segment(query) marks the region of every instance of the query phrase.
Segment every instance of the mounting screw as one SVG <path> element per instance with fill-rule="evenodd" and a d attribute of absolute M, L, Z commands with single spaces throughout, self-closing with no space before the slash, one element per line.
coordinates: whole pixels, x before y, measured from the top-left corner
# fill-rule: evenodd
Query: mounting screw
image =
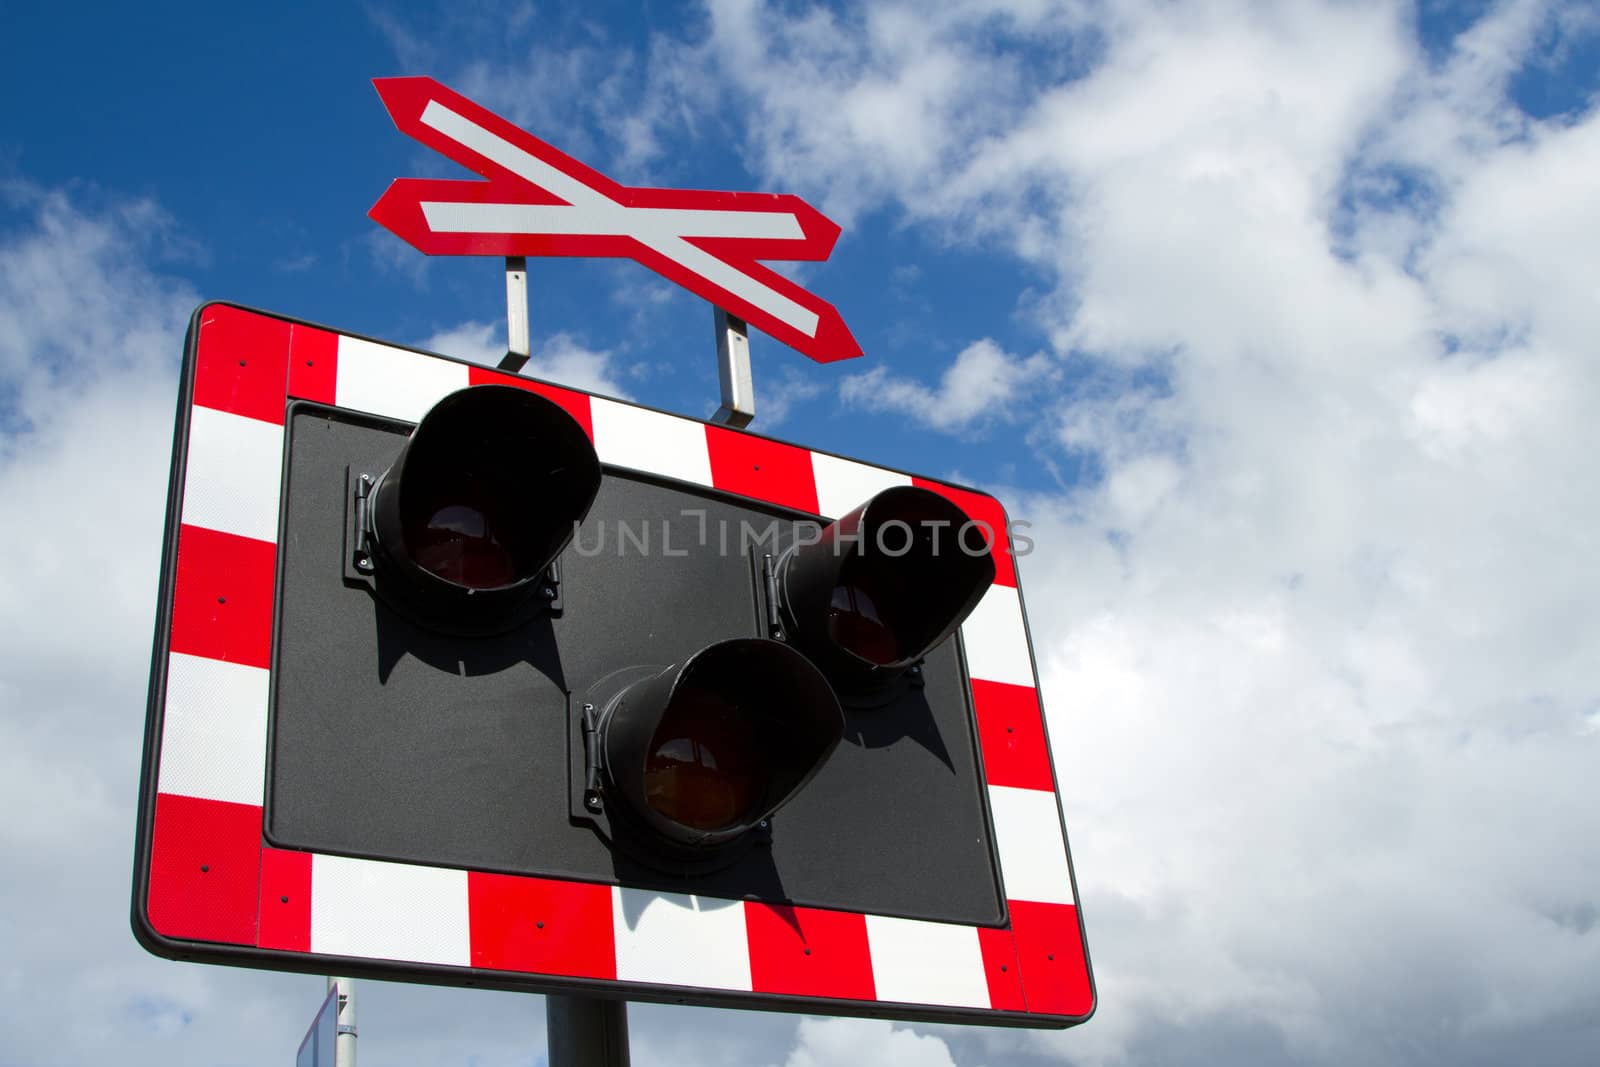
<path fill-rule="evenodd" d="M 370 571 L 374 568 L 370 557 L 364 554 L 356 555 L 355 561 L 355 565 L 358 570 L 365 571 Z"/>
<path fill-rule="evenodd" d="M 364 484 L 372 484 L 372 477 L 368 474 L 364 473 L 359 476 L 359 481 Z"/>
<path fill-rule="evenodd" d="M 913 665 L 909 670 L 910 674 L 916 675 L 920 674 L 922 669 L 920 665 Z"/>
<path fill-rule="evenodd" d="M 584 703 L 583 706 L 583 712 L 592 712 L 594 709 L 594 705 L 591 703 Z"/>
<path fill-rule="evenodd" d="M 540 590 L 540 595 L 547 599 L 554 599 L 556 592 L 552 586 L 543 586 Z"/>
<path fill-rule="evenodd" d="M 589 810 L 598 811 L 601 809 L 602 803 L 600 796 L 596 793 L 590 792 L 584 796 L 584 804 Z"/>
<path fill-rule="evenodd" d="M 764 830 L 769 828 L 770 826 L 769 820 L 764 819 L 759 822 L 759 828 Z"/>

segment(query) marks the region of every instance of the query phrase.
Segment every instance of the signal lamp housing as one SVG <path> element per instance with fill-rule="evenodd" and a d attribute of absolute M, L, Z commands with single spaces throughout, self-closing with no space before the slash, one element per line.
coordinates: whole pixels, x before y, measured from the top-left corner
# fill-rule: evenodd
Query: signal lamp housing
<path fill-rule="evenodd" d="M 602 468 L 586 432 L 560 405 L 535 393 L 510 386 L 482 385 L 463 388 L 440 399 L 422 418 L 396 460 L 372 487 L 363 530 L 372 550 L 365 556 L 377 592 L 401 611 L 433 629 L 460 634 L 499 633 L 523 621 L 539 592 L 553 589 L 546 571 L 571 538 L 599 492 Z"/>
<path fill-rule="evenodd" d="M 822 530 L 816 543 L 799 543 L 787 550 L 777 564 L 778 601 L 784 624 L 794 643 L 814 659 L 835 686 L 850 696 L 873 691 L 889 684 L 959 628 L 996 577 L 995 565 L 983 533 L 961 508 L 943 496 L 921 487 L 901 486 L 885 490 Z"/>
<path fill-rule="evenodd" d="M 844 726 L 842 708 L 826 679 L 803 655 L 781 642 L 763 638 L 737 638 L 711 644 L 679 664 L 661 668 L 635 668 L 613 676 L 608 696 L 597 695 L 584 724 L 589 785 L 583 801 L 592 813 L 604 808 L 614 839 L 647 864 L 679 870 L 698 864 L 715 868 L 728 849 L 757 831 L 813 778 L 841 740 Z"/>

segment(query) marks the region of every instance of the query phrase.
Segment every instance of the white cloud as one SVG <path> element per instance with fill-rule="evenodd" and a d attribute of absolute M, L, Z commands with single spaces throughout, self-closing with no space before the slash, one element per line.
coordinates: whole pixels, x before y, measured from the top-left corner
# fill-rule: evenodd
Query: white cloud
<path fill-rule="evenodd" d="M 990 338 L 969 344 L 943 372 L 937 389 L 897 376 L 881 365 L 842 380 L 839 393 L 845 404 L 872 410 L 897 411 L 936 430 L 957 431 L 988 421 L 1010 419 L 1029 390 L 1053 378 L 1055 371 L 1048 357 L 1040 353 L 1023 359 L 1009 354 Z"/>
<path fill-rule="evenodd" d="M 355 246 L 369 257 L 379 272 L 403 278 L 418 292 L 427 291 L 431 274 L 432 257 L 419 254 L 413 247 L 385 229 L 373 228 L 355 240 Z"/>
<path fill-rule="evenodd" d="M 61 194 L 13 183 L 0 191 L 13 215 L 0 237 L 0 553 L 0 808 L 0 1062 L 38 1064 L 100 1062 L 109 1056 L 132 1067 L 180 1062 L 288 1063 L 322 995 L 323 978 L 170 962 L 148 955 L 133 939 L 128 920 L 139 768 L 178 369 L 187 317 L 200 298 L 189 284 L 150 266 L 185 245 L 154 203 L 113 201 L 92 209 Z M 522 995 L 390 985 L 362 982 L 362 1056 L 368 1062 L 459 1063 L 466 1047 L 484 1067 L 528 1063 L 545 1042 L 537 1000 Z"/>
<path fill-rule="evenodd" d="M 826 392 L 826 385 L 813 375 L 808 375 L 788 366 L 768 371 L 764 367 L 755 381 L 755 420 L 750 428 L 762 433 L 769 433 L 784 423 L 799 405 L 816 398 Z"/>
<path fill-rule="evenodd" d="M 1526 136 L 1484 155 L 1476 168 L 1457 177 L 1458 191 L 1446 209 L 1436 238 L 1419 258 L 1446 323 L 1468 344 L 1482 344 L 1535 327 L 1561 345 L 1579 347 L 1592 343 L 1594 320 L 1590 306 L 1600 286 L 1600 265 L 1591 251 L 1600 232 L 1600 208 L 1585 177 L 1600 168 L 1600 127 L 1591 111 L 1583 122 L 1535 126 Z"/>
<path fill-rule="evenodd" d="M 662 150 L 667 134 L 693 127 L 714 82 L 684 54 L 691 50 L 674 38 L 660 35 L 643 54 L 633 46 L 631 26 L 618 38 L 612 27 L 584 10 L 541 11 L 530 4 L 519 4 L 509 13 L 501 6 L 468 9 L 456 4 L 430 14 L 409 12 L 406 22 L 379 10 L 368 14 L 406 69 L 435 73 L 445 84 L 627 185 L 651 184 L 651 165 L 673 166 Z M 438 167 L 437 157 L 418 155 L 424 166 Z"/>
<path fill-rule="evenodd" d="M 134 945 L 127 923 L 133 820 L 178 360 L 186 317 L 198 300 L 189 287 L 146 266 L 171 223 L 149 202 L 118 203 L 87 213 L 61 195 L 19 185 L 5 191 L 23 226 L 0 239 L 0 426 L 0 558 L 7 560 L 0 604 L 0 803 L 11 815 L 0 822 L 0 850 L 9 876 L 0 880 L 1 989 L 5 994 L 4 1058 L 20 1063 L 98 1058 L 108 1048 L 128 1049 L 131 1061 L 157 1062 L 200 1030 L 215 1033 L 211 983 L 196 969 L 162 967 Z M 64 1029 L 51 1023 L 65 1000 L 77 1004 L 82 1024 Z"/>
<path fill-rule="evenodd" d="M 1005 17 L 969 9 L 925 20 L 904 51 L 876 37 L 868 15 L 847 35 L 821 14 L 790 17 L 731 0 L 712 6 L 716 47 L 766 58 L 759 70 L 737 74 L 767 174 L 796 173 L 855 211 L 887 203 L 954 240 L 996 235 L 1058 282 L 1037 313 L 1075 374 L 1053 401 L 1058 445 L 1094 459 L 1103 477 L 1071 494 L 1016 499 L 1040 549 L 1022 563 L 1102 1001 L 1091 1025 L 1030 1046 L 1091 1062 L 1165 1061 L 1186 1033 L 1310 1062 L 1486 1062 L 1534 1045 L 1545 1062 L 1581 1063 L 1597 1034 L 1585 991 L 1600 984 L 1600 942 L 1592 935 L 1600 819 L 1583 799 L 1595 760 L 1599 578 L 1589 541 L 1600 520 L 1589 467 L 1600 442 L 1595 258 L 1600 220 L 1585 180 L 1600 161 L 1600 113 L 1534 122 L 1508 100 L 1510 79 L 1569 6 L 1509 2 L 1493 9 L 1434 64 L 1414 36 L 1410 7 L 1381 3 L 1258 6 L 1121 4 L 1096 19 L 1104 50 L 1081 71 L 1020 92 L 1014 62 L 965 49 Z M 881 368 L 851 380 L 846 393 L 936 425 L 961 426 L 966 393 L 900 380 Z M 877 96 L 883 71 L 937 71 L 950 54 L 967 58 L 954 87 L 906 78 L 903 99 Z M 958 134 L 969 113 L 984 116 L 976 144 Z"/>
<path fill-rule="evenodd" d="M 790 18 L 761 0 L 711 0 L 709 34 L 701 50 L 679 54 L 679 64 L 715 65 L 724 73 L 726 91 L 755 112 L 746 127 L 753 169 L 770 183 L 817 196 L 825 212 L 847 226 L 856 215 L 892 200 L 916 212 L 913 199 L 936 198 L 939 181 L 1021 97 L 1028 80 L 1026 62 L 992 49 L 996 35 L 1058 34 L 1056 40 L 1069 41 L 1063 30 L 1078 22 L 1071 5 L 929 5 L 885 3 L 840 14 L 816 8 Z"/>
<path fill-rule="evenodd" d="M 1583 1062 L 1598 1035 L 1584 992 L 1600 983 L 1594 880 L 1600 824 L 1583 797 L 1596 756 L 1600 579 L 1588 541 L 1600 518 L 1591 483 L 1600 377 L 1594 370 L 1597 210 L 1587 187 L 1600 143 L 1595 110 L 1535 122 L 1509 100 L 1512 75 L 1551 46 L 1550 26 L 1580 22 L 1582 4 L 1498 3 L 1434 59 L 1417 39 L 1414 7 L 1396 1 L 1270 5 L 1130 3 L 882 4 L 841 14 L 744 0 L 712 0 L 705 39 L 656 54 L 673 71 L 715 72 L 675 98 L 738 103 L 749 164 L 765 183 L 806 193 L 842 221 L 887 208 L 951 244 L 1004 246 L 1054 283 L 1026 305 L 1062 360 L 1060 380 L 994 346 L 968 348 L 936 386 L 876 369 L 846 380 L 844 399 L 957 431 L 1012 403 L 1046 409 L 1041 447 L 1087 458 L 1099 477 L 1070 493 L 1013 497 L 1012 513 L 1034 520 L 1038 551 L 1022 562 L 1103 1004 L 1093 1023 L 1062 1035 L 992 1035 L 988 1048 L 1092 1062 Z M 857 1025 L 843 1022 L 796 1050 L 823 1063 L 822 1039 Z"/>
<path fill-rule="evenodd" d="M 612 397 L 628 399 L 631 394 L 614 378 L 613 353 L 593 350 L 579 343 L 569 334 L 561 332 L 539 340 L 533 355 L 520 374 Z M 506 352 L 505 324 L 468 322 L 437 332 L 419 343 L 418 347 L 493 367 L 497 365 Z"/>
<path fill-rule="evenodd" d="M 921 1034 L 882 1021 L 844 1018 L 822 1019 L 805 1018 L 798 1025 L 795 1045 L 783 1063 L 783 1067 L 856 1067 L 861 1064 L 871 1064 L 875 1067 L 956 1067 L 946 1042 L 937 1036 Z"/>
<path fill-rule="evenodd" d="M 1600 120 L 1529 128 L 1527 140 L 1496 141 L 1502 84 L 1490 81 L 1432 119 L 1455 129 L 1437 163 L 1443 210 L 1406 221 L 1423 254 L 1370 228 L 1338 251 L 1331 240 L 1339 182 L 1375 124 L 1414 122 L 1383 86 L 1405 84 L 1390 22 L 1342 12 L 1318 29 L 1159 28 L 1142 77 L 1123 76 L 1120 58 L 1062 97 L 1060 181 L 1081 196 L 1059 218 L 1073 248 L 1058 340 L 1112 364 L 1155 366 L 1165 389 L 1076 398 L 1062 410 L 1062 443 L 1101 455 L 1105 479 L 1073 499 L 1030 501 L 1040 552 L 1023 563 L 1039 645 L 1103 1008 L 1088 1029 L 1040 1043 L 1090 1060 L 1134 1058 L 1163 1026 L 1258 1022 L 1277 1030 L 1298 1060 L 1408 1062 L 1387 1043 L 1412 1038 L 1441 1062 L 1527 1041 L 1527 1030 L 1583 1014 L 1580 990 L 1600 982 L 1600 947 L 1565 919 L 1593 907 L 1598 820 L 1579 798 L 1599 749 L 1583 724 L 1600 685 L 1586 654 L 1600 634 L 1587 605 L 1600 593 L 1586 540 L 1600 512 L 1579 486 L 1600 437 L 1585 415 L 1600 399 L 1592 361 L 1594 206 L 1572 176 L 1588 159 Z M 1260 85 L 1228 96 L 1212 57 L 1232 54 Z M 1074 135 L 1103 124 L 1119 150 L 1090 153 Z M 1586 1037 L 1553 1047 L 1550 1062 L 1577 1062 Z M 1343 75 L 1328 63 L 1355 53 L 1379 58 Z M 1298 101 L 1280 119 L 1272 101 Z M 1447 355 L 1444 335 L 1469 346 Z"/>
<path fill-rule="evenodd" d="M 121 204 L 98 216 L 85 216 L 61 196 L 18 184 L 4 191 L 11 204 L 31 217 L 31 226 L 0 244 L 0 474 L 6 503 L 0 523 L 0 554 L 7 562 L 7 580 L 0 584 L 0 626 L 7 634 L 5 680 L 14 685 L 66 676 L 94 692 L 108 674 L 126 681 L 143 675 L 146 656 L 123 636 L 133 630 L 148 636 L 170 435 L 173 387 L 185 320 L 197 300 L 187 286 L 151 274 L 140 262 L 170 224 L 148 201 Z M 14 722 L 48 723 L 54 717 L 38 706 L 19 705 Z M 85 656 L 95 658 L 99 677 L 81 674 Z M 152 521 L 122 526 L 121 518 L 142 513 Z"/>

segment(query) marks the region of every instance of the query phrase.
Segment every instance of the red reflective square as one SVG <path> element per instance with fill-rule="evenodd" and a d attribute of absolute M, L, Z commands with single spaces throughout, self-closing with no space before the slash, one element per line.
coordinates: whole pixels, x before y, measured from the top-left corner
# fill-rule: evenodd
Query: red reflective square
<path fill-rule="evenodd" d="M 180 528 L 175 589 L 173 594 L 171 651 L 264 668 L 270 667 L 276 551 L 274 544 L 186 524 Z"/>
<path fill-rule="evenodd" d="M 707 425 L 706 431 L 713 485 L 719 489 L 815 514 L 818 509 L 818 498 L 809 449 L 757 437 L 721 427 Z"/>
<path fill-rule="evenodd" d="M 612 913 L 612 895 L 610 886 L 498 874 L 467 872 L 472 966 L 489 969 L 609 979 L 616 979 L 616 957 Z"/>
<path fill-rule="evenodd" d="M 262 854 L 258 935 L 258 947 L 303 952 L 310 952 L 312 857 L 310 853 L 264 848 Z"/>
<path fill-rule="evenodd" d="M 992 1008 L 997 1010 L 1018 1011 L 1027 1010 L 1023 992 L 1021 971 L 1018 966 L 1013 933 L 1008 929 L 978 928 L 978 935 Z"/>
<path fill-rule="evenodd" d="M 1084 1016 L 1093 1009 L 1094 1000 L 1076 908 L 1072 905 L 1011 901 L 1009 908 L 1019 961 L 1023 974 L 1023 986 L 1029 1012 L 1068 1016 Z"/>
<path fill-rule="evenodd" d="M 221 942 L 252 946 L 256 944 L 258 891 L 260 870 L 262 807 L 169 794 L 157 794 L 150 860 L 147 915 L 151 926 L 162 935 L 177 939 Z"/>
<path fill-rule="evenodd" d="M 745 906 L 753 989 L 757 992 L 870 1000 L 876 998 L 865 919 L 859 914 L 747 902 Z"/>
<path fill-rule="evenodd" d="M 279 424 L 284 422 L 290 330 L 290 323 L 219 304 L 210 304 L 201 309 L 193 398 L 197 405 Z"/>
<path fill-rule="evenodd" d="M 986 780 L 990 785 L 1056 791 L 1037 690 L 1031 687 L 974 679 L 971 684 Z"/>
<path fill-rule="evenodd" d="M 298 324 L 291 324 L 288 376 L 288 393 L 294 397 L 330 404 L 336 403 L 338 335 L 324 330 Z"/>

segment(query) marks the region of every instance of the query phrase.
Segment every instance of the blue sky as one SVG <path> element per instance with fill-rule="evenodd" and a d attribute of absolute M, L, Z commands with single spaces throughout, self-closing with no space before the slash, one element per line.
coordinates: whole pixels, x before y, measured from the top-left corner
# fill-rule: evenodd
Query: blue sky
<path fill-rule="evenodd" d="M 42 188 L 72 190 L 77 200 L 147 198 L 166 213 L 173 269 L 201 292 L 408 344 L 423 342 L 464 322 L 487 323 L 505 314 L 495 261 L 421 257 L 370 223 L 364 212 L 395 176 L 471 176 L 394 130 L 369 83 L 372 76 L 429 72 L 471 96 L 480 81 L 513 76 L 519 83 L 477 93 L 480 101 L 523 122 L 560 147 L 628 184 L 824 193 L 814 176 L 774 174 L 752 162 L 743 103 L 709 83 L 674 101 L 644 150 L 618 135 L 631 99 L 660 93 L 650 42 L 690 43 L 705 33 L 706 14 L 672 5 L 660 11 L 585 6 L 582 14 L 531 9 L 508 20 L 488 7 L 398 13 L 261 10 L 220 21 L 204 6 L 154 22 L 135 12 L 108 8 L 85 26 L 42 15 L 10 39 L 5 88 L 9 98 L 49 102 L 16 115 L 3 157 L 12 176 Z M 1003 335 L 1029 355 L 1047 342 L 1018 305 L 1029 289 L 1048 282 L 985 239 L 959 241 L 961 256 L 948 255 L 956 235 L 947 226 L 918 226 L 879 195 L 869 204 L 846 200 L 845 232 L 830 262 L 797 269 L 806 282 L 839 306 L 871 358 L 823 369 L 768 338 L 756 340 L 756 374 L 764 392 L 796 382 L 794 416 L 817 420 L 812 440 L 903 467 L 970 470 L 973 480 L 1003 471 L 1025 485 L 1049 484 L 1038 464 L 1020 462 L 1013 441 L 975 432 L 935 443 L 883 431 L 868 414 L 833 401 L 839 382 L 872 366 L 892 365 L 928 381 L 973 339 Z M 554 260 L 531 264 L 530 283 L 535 331 L 565 334 L 585 349 L 613 354 L 613 379 L 641 402 L 699 416 L 716 408 L 716 383 L 709 311 L 704 303 L 631 262 Z M 121 72 L 115 86 L 81 76 L 84 69 Z M 82 57 L 69 66 L 58 64 L 52 41 Z M 717 63 L 679 59 L 689 76 Z"/>
<path fill-rule="evenodd" d="M 127 932 L 126 890 L 173 403 L 185 319 L 201 299 L 227 299 L 406 344 L 483 360 L 504 337 L 500 263 L 421 257 L 364 215 L 394 177 L 466 176 L 393 128 L 369 79 L 429 74 L 626 184 L 798 192 L 845 227 L 832 259 L 793 272 L 842 311 L 867 356 L 823 367 L 758 334 L 752 341 L 758 431 L 991 490 L 1032 523 L 1037 550 L 1020 565 L 1102 1004 L 1091 1024 L 1057 1035 L 644 1007 L 633 1012 L 635 1063 L 782 1064 L 1588 1064 L 1600 1042 L 1600 817 L 1586 800 L 1600 753 L 1600 572 L 1594 564 L 1600 292 L 1600 19 L 1591 3 L 1192 3 L 999 0 L 830 6 L 710 0 L 692 4 L 289 6 L 224 12 L 212 5 L 12 6 L 0 58 L 0 535 L 0 803 L 17 815 L 0 827 L 0 1063 L 286 1063 L 322 996 L 318 979 L 181 965 L 146 957 Z M 630 261 L 531 263 L 535 372 L 698 417 L 717 405 L 709 308 Z M 363 983 L 363 1063 L 537 1064 L 544 1030 L 537 997 Z"/>

